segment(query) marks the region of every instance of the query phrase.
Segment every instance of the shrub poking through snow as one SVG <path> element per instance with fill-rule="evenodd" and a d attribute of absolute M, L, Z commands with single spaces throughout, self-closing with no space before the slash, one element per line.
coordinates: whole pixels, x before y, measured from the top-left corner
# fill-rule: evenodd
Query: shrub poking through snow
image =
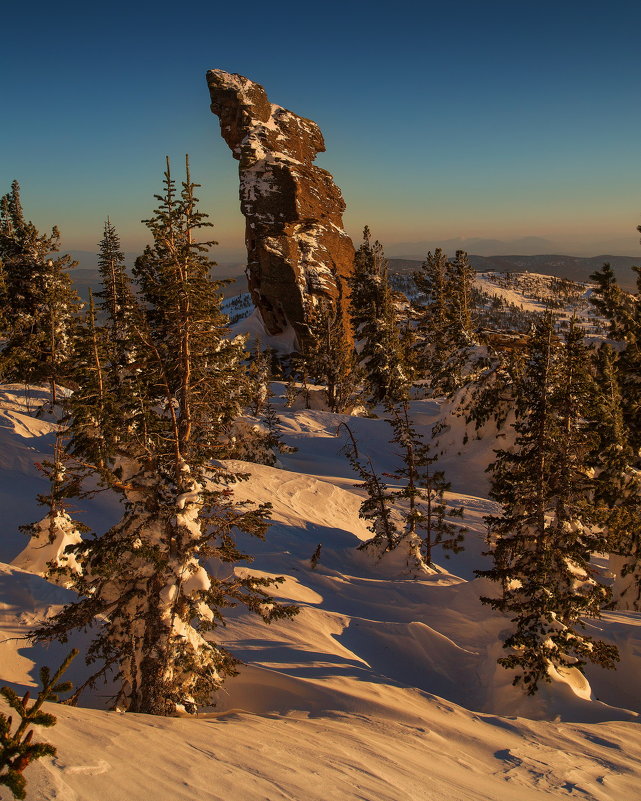
<path fill-rule="evenodd" d="M 58 694 L 69 691 L 72 686 L 70 682 L 60 682 L 60 679 L 78 653 L 74 648 L 52 677 L 48 668 L 43 666 L 40 671 L 41 689 L 32 705 L 29 706 L 29 691 L 21 699 L 11 688 L 3 687 L 0 693 L 19 718 L 18 726 L 12 731 L 13 717 L 0 712 L 0 784 L 9 788 L 15 798 L 23 800 L 26 796 L 26 779 L 23 774 L 29 764 L 42 757 L 56 755 L 55 747 L 45 742 L 33 742 L 33 726 L 51 727 L 57 722 L 54 715 L 41 711 L 44 701 L 58 701 Z"/>

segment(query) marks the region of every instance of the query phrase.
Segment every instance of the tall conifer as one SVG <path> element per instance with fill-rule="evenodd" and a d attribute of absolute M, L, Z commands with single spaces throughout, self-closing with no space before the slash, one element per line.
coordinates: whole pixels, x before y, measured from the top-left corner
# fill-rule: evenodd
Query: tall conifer
<path fill-rule="evenodd" d="M 350 290 L 350 308 L 355 336 L 362 344 L 360 355 L 372 404 L 399 402 L 408 396 L 411 380 L 404 358 L 397 312 L 388 278 L 388 267 L 381 244 L 377 241 L 372 243 L 369 228 L 365 227 L 363 234 L 363 242 L 356 253 L 354 271 L 349 280 Z"/>
<path fill-rule="evenodd" d="M 11 191 L 0 199 L 0 260 L 3 266 L 4 293 L 7 300 L 4 323 L 6 339 L 0 358 L 0 371 L 5 379 L 32 382 L 46 381 L 50 383 L 52 404 L 57 402 L 57 385 L 66 378 L 68 360 L 72 349 L 71 321 L 80 304 L 67 271 L 76 264 L 68 255 L 50 257 L 59 250 L 60 233 L 54 225 L 50 235 L 40 234 L 33 223 L 24 218 L 18 181 L 13 181 Z"/>
<path fill-rule="evenodd" d="M 109 406 L 100 425 L 121 428 L 118 437 L 107 436 L 102 452 L 95 448 L 96 436 L 87 436 L 86 445 L 74 436 L 86 433 L 86 415 L 77 412 L 71 419 L 72 450 L 80 469 L 99 477 L 103 484 L 120 492 L 125 502 L 124 517 L 103 536 L 90 538 L 72 549 L 82 573 L 73 584 L 81 599 L 46 621 L 35 633 L 36 639 L 65 638 L 71 629 L 96 625 L 96 615 L 102 618 L 86 657 L 101 664 L 98 673 L 113 671 L 118 689 L 114 705 L 123 710 L 170 715 L 181 709 L 193 711 L 210 701 L 226 675 L 234 675 L 236 660 L 207 634 L 224 622 L 224 608 L 242 603 L 268 620 L 293 614 L 295 608 L 276 604 L 268 593 L 272 580 L 235 576 L 231 565 L 248 557 L 237 548 L 232 532 L 237 529 L 262 538 L 267 528 L 267 507 L 240 507 L 233 502 L 228 485 L 244 477 L 209 465 L 222 452 L 221 440 L 245 398 L 243 339 L 227 337 L 218 284 L 210 278 L 212 263 L 206 254 L 212 242 L 197 242 L 194 236 L 209 224 L 197 207 L 196 188 L 188 173 L 178 192 L 168 165 L 157 209 L 146 223 L 154 239 L 136 266 L 145 313 L 133 323 L 138 351 L 135 368 L 124 372 L 121 391 L 129 396 L 115 419 Z M 207 567 L 208 560 L 230 565 L 228 578 L 215 578 Z M 103 362 L 99 348 L 94 371 L 94 388 Z M 102 465 L 81 461 L 86 447 L 88 457 L 103 459 Z"/>
<path fill-rule="evenodd" d="M 498 451 L 492 470 L 492 497 L 502 505 L 502 514 L 487 519 L 496 541 L 493 550 L 494 566 L 478 573 L 500 584 L 501 595 L 481 600 L 509 616 L 514 628 L 503 644 L 509 654 L 498 660 L 502 666 L 516 671 L 514 682 L 533 695 L 541 681 L 550 681 L 550 671 L 583 666 L 588 660 L 612 668 L 618 658 L 616 648 L 585 635 L 583 617 L 597 617 L 608 598 L 608 589 L 597 582 L 590 564 L 591 553 L 603 548 L 603 536 L 598 532 L 593 500 L 594 485 L 589 460 L 593 434 L 588 423 L 592 417 L 591 403 L 594 397 L 585 349 L 577 326 L 572 325 L 563 345 L 557 341 L 551 313 L 546 314 L 533 334 L 517 398 L 514 449 Z"/>

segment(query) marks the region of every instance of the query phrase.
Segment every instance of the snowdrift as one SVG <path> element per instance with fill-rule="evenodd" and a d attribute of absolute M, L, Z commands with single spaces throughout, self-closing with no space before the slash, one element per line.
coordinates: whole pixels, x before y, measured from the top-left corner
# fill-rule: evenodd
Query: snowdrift
<path fill-rule="evenodd" d="M 601 801 L 636 797 L 641 776 L 638 677 L 641 666 L 641 615 L 611 612 L 588 624 L 598 636 L 618 644 L 622 659 L 618 671 L 560 675 L 531 700 L 511 685 L 511 674 L 495 664 L 500 651 L 499 635 L 509 622 L 480 603 L 478 596 L 494 592 L 487 582 L 474 578 L 474 570 L 484 565 L 484 516 L 496 507 L 480 494 L 492 444 L 483 440 L 450 454 L 443 464 L 454 488 L 447 501 L 465 509 L 466 551 L 437 561 L 444 572 L 418 580 L 404 579 L 356 548 L 371 535 L 357 514 L 363 494 L 340 451 L 339 423 L 346 418 L 323 411 L 290 410 L 278 408 L 286 441 L 299 451 L 281 456 L 283 469 L 240 462 L 229 463 L 252 477 L 235 486 L 237 499 L 272 503 L 272 524 L 266 541 L 242 540 L 240 546 L 256 556 L 253 564 L 237 569 L 286 578 L 277 593 L 302 609 L 295 620 L 270 624 L 233 609 L 226 626 L 215 637 L 246 663 L 239 676 L 228 681 L 213 707 L 195 719 L 163 719 L 106 712 L 110 687 L 99 687 L 76 708 L 55 706 L 59 722 L 46 736 L 58 747 L 59 757 L 29 766 L 29 799 L 80 801 L 256 799 L 406 801 L 421 799 L 536 799 L 571 796 Z M 32 498 L 44 485 L 34 464 L 51 452 L 56 424 L 37 417 L 16 386 L 0 393 L 3 507 L 3 553 L 8 562 L 26 545 L 16 526 L 42 517 Z M 15 566 L 0 568 L 1 680 L 19 690 L 35 686 L 38 666 L 57 663 L 73 644 L 82 649 L 89 635 L 81 633 L 70 644 L 33 647 L 24 637 L 32 625 L 72 598 L 73 593 Z M 394 473 L 396 457 L 389 447 L 390 429 L 383 418 L 348 418 L 359 442 L 380 471 Z M 103 531 L 118 515 L 112 499 L 101 495 L 82 508 L 83 520 Z M 411 409 L 426 438 L 442 411 L 435 401 L 416 401 Z M 78 684 L 88 672 L 79 657 L 68 676 Z M 309 558 L 320 543 L 320 560 L 313 570 Z"/>

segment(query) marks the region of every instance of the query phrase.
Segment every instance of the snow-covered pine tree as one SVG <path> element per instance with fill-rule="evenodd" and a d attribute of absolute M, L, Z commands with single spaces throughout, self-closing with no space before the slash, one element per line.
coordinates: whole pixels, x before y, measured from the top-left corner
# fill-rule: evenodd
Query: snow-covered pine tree
<path fill-rule="evenodd" d="M 239 530 L 262 538 L 267 528 L 267 508 L 236 505 L 228 485 L 243 477 L 209 463 L 219 456 L 226 431 L 246 397 L 243 339 L 228 339 L 218 284 L 210 278 L 212 263 L 206 254 L 212 242 L 197 242 L 194 235 L 208 224 L 198 206 L 189 172 L 178 193 L 168 165 L 157 209 L 147 223 L 154 240 L 136 266 L 145 313 L 133 326 L 138 339 L 136 369 L 126 372 L 120 386 L 129 396 L 116 415 L 108 404 L 99 423 L 109 432 L 103 439 L 102 466 L 82 460 L 84 445 L 73 439 L 78 431 L 86 432 L 86 416 L 72 410 L 69 430 L 78 469 L 97 476 L 104 486 L 121 491 L 125 500 L 124 517 L 104 535 L 91 537 L 72 550 L 83 572 L 73 582 L 80 599 L 46 621 L 34 634 L 36 640 L 65 639 L 72 629 L 94 626 L 97 633 L 87 652 L 88 661 L 100 664 L 96 676 L 112 670 L 118 691 L 113 706 L 128 711 L 167 715 L 209 704 L 224 678 L 235 673 L 236 659 L 205 635 L 224 622 L 224 609 L 241 603 L 267 620 L 294 614 L 296 608 L 276 603 L 267 591 L 273 580 L 235 576 L 232 565 L 249 558 L 239 550 L 232 532 Z M 216 579 L 208 565 L 228 565 L 228 577 Z M 94 435 L 86 438 L 87 456 L 100 455 Z"/>
<path fill-rule="evenodd" d="M 389 477 L 401 482 L 400 488 L 394 489 L 376 471 L 371 460 L 360 455 L 354 434 L 346 423 L 340 423 L 339 432 L 344 428 L 348 435 L 348 440 L 342 450 L 353 469 L 364 483 L 357 486 L 367 491 L 367 496 L 361 504 L 359 516 L 369 521 L 368 527 L 374 536 L 358 547 L 380 560 L 385 554 L 399 550 L 402 570 L 405 575 L 416 577 L 435 570 L 432 560 L 433 549 L 439 545 L 445 550 L 460 552 L 465 529 L 450 522 L 445 518 L 462 517 L 462 509 L 448 506 L 443 495 L 449 488 L 442 471 L 432 471 L 431 466 L 436 460 L 411 421 L 407 402 L 388 408 L 394 436 L 391 442 L 401 447 L 402 467 Z M 402 530 L 393 519 L 395 508 L 404 522 Z"/>
<path fill-rule="evenodd" d="M 499 451 L 492 467 L 492 497 L 502 505 L 502 514 L 486 518 L 491 532 L 496 539 L 493 551 L 494 566 L 477 574 L 500 584 L 501 595 L 481 600 L 509 616 L 514 628 L 503 644 L 510 653 L 497 661 L 506 668 L 516 670 L 514 684 L 521 684 L 529 695 L 536 692 L 541 681 L 550 681 L 550 672 L 575 667 L 580 668 L 588 661 L 612 668 L 618 657 L 615 647 L 584 634 L 583 617 L 597 617 L 608 598 L 608 590 L 596 581 L 590 563 L 591 553 L 603 547 L 603 538 L 597 530 L 593 500 L 594 485 L 588 460 L 594 437 L 589 424 L 594 393 L 589 372 L 589 360 L 577 325 L 572 325 L 564 344 L 557 342 L 551 313 L 545 314 L 533 333 L 517 398 L 514 449 Z"/>
<path fill-rule="evenodd" d="M 349 277 L 350 297 L 350 312 L 356 339 L 362 343 L 360 356 L 370 396 L 369 402 L 373 404 L 398 402 L 407 397 L 411 381 L 404 358 L 396 309 L 388 278 L 388 267 L 381 244 L 377 241 L 372 244 L 370 230 L 366 227 L 363 233 L 363 241 L 356 253 L 353 274 Z"/>
<path fill-rule="evenodd" d="M 236 417 L 228 428 L 221 444 L 222 448 L 220 458 L 234 459 L 279 467 L 278 454 L 295 452 L 296 448 L 287 445 L 282 439 L 279 419 L 271 402 L 271 350 L 262 350 L 260 340 L 257 339 L 247 368 L 246 395 L 243 401 L 246 413 Z"/>
<path fill-rule="evenodd" d="M 450 261 L 440 248 L 429 252 L 419 271 L 414 274 L 415 283 L 420 293 L 419 300 L 414 306 L 417 322 L 415 336 L 418 362 L 423 377 L 432 393 L 452 395 L 465 381 L 466 364 L 470 357 L 470 347 L 476 343 L 473 328 L 473 311 L 472 288 L 475 273 L 465 251 L 457 251 L 455 258 Z"/>
<path fill-rule="evenodd" d="M 621 388 L 623 417 L 630 438 L 630 442 L 636 453 L 641 452 L 641 267 L 633 267 L 637 275 L 637 293 L 632 295 L 621 290 L 617 283 L 610 265 L 606 263 L 601 270 L 592 274 L 590 278 L 597 283 L 597 287 L 590 297 L 592 304 L 610 321 L 610 336 L 621 343 L 620 352 L 616 361 L 617 377 Z"/>
<path fill-rule="evenodd" d="M 610 535 L 611 568 L 614 575 L 613 592 L 613 605 L 619 608 L 641 610 L 641 543 L 639 534 L 641 522 L 641 393 L 641 268 L 632 268 L 637 274 L 637 294 L 632 295 L 620 289 L 610 265 L 606 263 L 601 270 L 590 276 L 598 284 L 590 299 L 599 312 L 609 319 L 611 337 L 618 341 L 615 354 L 610 352 L 607 365 L 602 365 L 600 372 L 605 408 L 603 434 L 609 431 L 612 442 L 603 442 L 597 454 L 596 467 L 600 477 L 599 486 L 600 507 L 605 517 L 604 523 Z"/>
<path fill-rule="evenodd" d="M 633 326 L 635 303 L 633 297 L 620 288 L 617 282 L 615 274 L 610 264 L 606 261 L 601 268 L 590 275 L 590 280 L 595 283 L 596 287 L 590 295 L 590 301 L 597 311 L 609 321 L 611 338 L 623 341 Z"/>
<path fill-rule="evenodd" d="M 399 541 L 400 533 L 392 517 L 393 493 L 380 475 L 376 471 L 370 458 L 365 459 L 360 455 L 356 439 L 351 429 L 347 423 L 343 422 L 338 427 L 337 436 L 343 428 L 348 435 L 348 439 L 342 450 L 355 473 L 359 476 L 363 483 L 356 487 L 367 491 L 367 496 L 360 505 L 359 517 L 367 521 L 367 528 L 372 532 L 373 538 L 359 545 L 359 550 L 366 550 L 375 553 L 378 559 L 385 553 L 394 550 Z"/>
<path fill-rule="evenodd" d="M 489 426 L 491 435 L 495 435 L 504 430 L 508 419 L 515 406 L 515 395 L 523 370 L 523 353 L 519 348 L 505 351 L 490 351 L 486 366 L 480 371 L 478 375 L 461 390 L 459 407 L 468 424 L 473 424 L 479 438 L 485 433 L 485 429 Z"/>
<path fill-rule="evenodd" d="M 260 338 L 257 338 L 251 356 L 248 369 L 248 394 L 247 403 L 250 413 L 255 416 L 262 414 L 265 410 L 269 401 L 270 394 L 271 368 L 271 350 L 263 350 Z"/>
<path fill-rule="evenodd" d="M 464 251 L 458 249 L 453 260 L 448 261 L 446 269 L 446 281 L 451 332 L 452 338 L 459 341 L 461 345 L 474 343 L 473 330 L 473 311 L 472 290 L 475 276 L 475 272 L 469 260 L 468 254 Z"/>
<path fill-rule="evenodd" d="M 37 522 L 29 525 L 21 526 L 21 530 L 30 537 L 29 542 L 20 554 L 13 559 L 12 564 L 18 567 L 48 578 L 65 586 L 73 586 L 73 576 L 78 572 L 79 568 L 74 556 L 66 547 L 79 544 L 82 540 L 82 534 L 90 530 L 84 524 L 72 520 L 67 507 L 68 498 L 77 494 L 77 486 L 66 477 L 64 443 L 64 433 L 61 429 L 57 434 L 52 461 L 47 461 L 39 466 L 49 480 L 49 492 L 38 495 L 38 503 L 48 508 L 46 515 Z"/>
<path fill-rule="evenodd" d="M 230 425 L 219 455 L 221 458 L 245 461 L 272 466 L 281 466 L 277 455 L 296 452 L 296 448 L 288 445 L 283 441 L 280 429 L 280 421 L 271 403 L 267 402 L 263 413 L 257 416 L 239 416 Z"/>
<path fill-rule="evenodd" d="M 402 483 L 402 487 L 393 493 L 393 501 L 403 501 L 402 514 L 406 527 L 400 538 L 407 541 L 408 552 L 415 563 L 415 572 L 436 570 L 433 561 L 433 549 L 439 545 L 446 551 L 459 552 L 463 549 L 462 545 L 465 529 L 450 522 L 445 518 L 459 518 L 463 516 L 463 509 L 448 506 L 444 499 L 444 494 L 450 487 L 442 471 L 433 471 L 432 466 L 439 458 L 431 454 L 430 446 L 424 442 L 410 417 L 408 402 L 403 403 L 389 409 L 391 416 L 389 421 L 394 432 L 391 442 L 401 447 L 402 465 L 392 477 Z"/>
<path fill-rule="evenodd" d="M 618 609 L 641 610 L 641 472 L 638 458 L 630 444 L 628 431 L 623 418 L 623 403 L 616 370 L 617 352 L 605 343 L 598 349 L 595 370 L 597 389 L 596 402 L 598 425 L 592 460 L 596 473 L 595 501 L 598 512 L 598 518 L 607 539 L 605 549 L 609 554 L 609 565 L 613 578 L 611 606 Z"/>
<path fill-rule="evenodd" d="M 419 307 L 422 313 L 419 326 L 434 335 L 445 330 L 449 314 L 448 304 L 447 269 L 447 255 L 438 247 L 434 252 L 429 251 L 426 258 L 418 270 L 413 273 L 414 282 L 417 290 L 423 297 L 423 301 Z"/>
<path fill-rule="evenodd" d="M 3 264 L 3 275 L 7 300 L 4 323 L 6 340 L 0 358 L 0 373 L 5 380 L 17 380 L 27 382 L 50 382 L 52 404 L 57 404 L 57 385 L 65 379 L 67 362 L 72 348 L 71 321 L 80 304 L 67 271 L 76 264 L 68 255 L 50 258 L 59 248 L 60 233 L 54 225 L 50 235 L 41 235 L 33 224 L 24 218 L 18 181 L 13 181 L 11 190 L 0 199 L 0 259 Z"/>
<path fill-rule="evenodd" d="M 330 412 L 343 413 L 353 405 L 359 393 L 360 376 L 357 364 L 357 359 L 349 333 L 346 328 L 341 299 L 332 304 L 328 299 L 320 298 L 307 309 L 308 335 L 303 346 L 303 351 L 299 359 L 299 366 L 303 366 L 301 372 L 307 379 L 324 387 L 326 402 Z"/>

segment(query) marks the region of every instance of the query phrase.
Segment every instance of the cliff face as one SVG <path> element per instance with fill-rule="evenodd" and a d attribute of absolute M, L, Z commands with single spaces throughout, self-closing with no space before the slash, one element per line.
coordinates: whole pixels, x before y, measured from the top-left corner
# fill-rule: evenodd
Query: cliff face
<path fill-rule="evenodd" d="M 269 102 L 263 87 L 242 76 L 211 69 L 207 74 L 212 112 L 220 118 L 221 133 L 239 164 L 241 210 L 246 218 L 246 236 L 249 287 L 269 334 L 279 333 L 292 326 L 299 340 L 305 337 L 306 309 L 316 296 L 347 299 L 345 280 L 353 268 L 354 247 L 342 226 L 343 198 L 330 173 L 312 164 L 316 154 L 325 150 L 322 134 L 315 123 Z"/>

